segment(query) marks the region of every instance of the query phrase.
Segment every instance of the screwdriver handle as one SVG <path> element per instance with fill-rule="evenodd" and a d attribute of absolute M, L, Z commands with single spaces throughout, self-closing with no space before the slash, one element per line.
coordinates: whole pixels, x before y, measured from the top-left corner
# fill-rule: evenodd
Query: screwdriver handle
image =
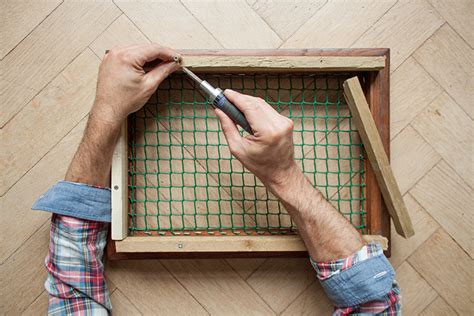
<path fill-rule="evenodd" d="M 213 103 L 215 107 L 221 110 L 228 116 L 237 124 L 239 125 L 246 131 L 253 136 L 253 132 L 250 126 L 243 113 L 233 104 L 225 97 L 223 93 L 221 93 L 214 99 Z"/>

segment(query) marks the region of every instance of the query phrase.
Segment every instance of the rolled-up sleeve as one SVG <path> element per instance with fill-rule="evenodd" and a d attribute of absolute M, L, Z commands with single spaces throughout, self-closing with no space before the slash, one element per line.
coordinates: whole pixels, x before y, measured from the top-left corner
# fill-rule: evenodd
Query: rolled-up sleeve
<path fill-rule="evenodd" d="M 349 257 L 328 262 L 317 262 L 310 260 L 317 273 L 317 277 L 326 293 L 335 306 L 334 315 L 352 315 L 369 314 L 398 315 L 401 311 L 401 300 L 400 289 L 395 279 L 395 273 L 391 265 L 386 258 L 380 245 L 373 243 L 361 247 L 361 249 Z"/>
<path fill-rule="evenodd" d="M 49 251 L 44 263 L 48 272 L 45 287 L 49 294 L 48 315 L 78 314 L 85 315 L 107 315 L 111 310 L 110 297 L 104 275 L 103 255 L 106 244 L 110 218 L 110 190 L 105 188 L 97 188 L 82 184 L 62 181 L 52 187 L 36 201 L 32 208 L 53 213 L 51 221 Z"/>

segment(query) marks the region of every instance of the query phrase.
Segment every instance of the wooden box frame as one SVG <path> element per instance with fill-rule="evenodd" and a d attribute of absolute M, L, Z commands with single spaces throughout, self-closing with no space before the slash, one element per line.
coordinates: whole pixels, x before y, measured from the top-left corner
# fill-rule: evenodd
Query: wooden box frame
<path fill-rule="evenodd" d="M 184 65 L 196 72 L 216 72 L 235 73 L 264 72 L 268 73 L 283 72 L 357 72 L 386 152 L 390 156 L 389 113 L 389 49 L 383 48 L 372 49 L 316 49 L 294 50 L 186 50 L 182 51 Z M 148 237 L 128 236 L 128 128 L 125 122 L 113 156 L 112 167 L 112 213 L 111 236 L 107 248 L 108 259 L 196 257 L 228 257 L 307 256 L 306 248 L 298 235 L 242 236 L 152 236 Z M 372 168 L 371 163 L 365 163 L 366 177 L 366 209 L 367 235 L 363 235 L 365 240 L 376 240 L 382 243 L 387 255 L 390 255 L 390 219 Z"/>

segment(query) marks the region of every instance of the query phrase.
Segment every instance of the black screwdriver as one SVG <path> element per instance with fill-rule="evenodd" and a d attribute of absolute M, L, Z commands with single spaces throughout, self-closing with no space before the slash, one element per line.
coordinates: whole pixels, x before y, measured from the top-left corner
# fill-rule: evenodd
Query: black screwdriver
<path fill-rule="evenodd" d="M 233 104 L 224 96 L 223 91 L 219 88 L 215 88 L 210 84 L 206 81 L 201 79 L 195 74 L 191 71 L 185 67 L 182 67 L 183 71 L 198 84 L 201 89 L 209 96 L 211 103 L 214 107 L 221 110 L 228 116 L 237 124 L 241 126 L 244 130 L 250 134 L 254 134 L 250 126 L 243 113 Z"/>

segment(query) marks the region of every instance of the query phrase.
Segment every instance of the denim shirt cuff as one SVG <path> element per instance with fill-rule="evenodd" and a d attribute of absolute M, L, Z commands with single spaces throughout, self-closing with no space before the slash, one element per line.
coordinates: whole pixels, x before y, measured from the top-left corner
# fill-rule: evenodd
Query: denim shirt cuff
<path fill-rule="evenodd" d="M 81 219 L 104 222 L 111 222 L 111 193 L 109 188 L 99 188 L 84 184 L 65 181 L 61 181 L 54 185 L 45 193 L 38 198 L 31 208 L 34 210 L 39 210 L 51 212 L 56 214 L 74 217 Z"/>

